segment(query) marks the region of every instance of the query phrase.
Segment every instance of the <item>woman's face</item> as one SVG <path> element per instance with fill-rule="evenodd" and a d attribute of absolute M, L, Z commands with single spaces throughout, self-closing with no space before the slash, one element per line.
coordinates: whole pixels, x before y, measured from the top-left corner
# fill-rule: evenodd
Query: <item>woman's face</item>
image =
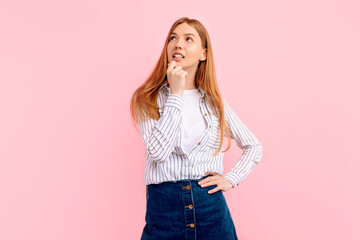
<path fill-rule="evenodd" d="M 200 37 L 195 29 L 186 23 L 182 23 L 176 27 L 170 36 L 169 42 L 167 48 L 167 53 L 168 61 L 171 62 L 172 60 L 176 61 L 176 64 L 184 69 L 190 70 L 190 69 L 194 68 L 196 69 L 200 61 L 206 60 L 206 51 L 202 48 L 201 41 Z M 173 57 L 176 51 L 183 55 L 184 58 Z"/>

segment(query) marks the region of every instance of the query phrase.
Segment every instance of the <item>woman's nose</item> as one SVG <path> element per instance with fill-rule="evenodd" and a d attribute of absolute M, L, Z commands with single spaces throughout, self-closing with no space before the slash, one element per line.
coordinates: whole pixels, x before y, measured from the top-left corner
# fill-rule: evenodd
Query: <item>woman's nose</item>
<path fill-rule="evenodd" d="M 182 48 L 182 44 L 184 44 L 180 41 L 177 41 L 175 45 L 176 48 Z"/>

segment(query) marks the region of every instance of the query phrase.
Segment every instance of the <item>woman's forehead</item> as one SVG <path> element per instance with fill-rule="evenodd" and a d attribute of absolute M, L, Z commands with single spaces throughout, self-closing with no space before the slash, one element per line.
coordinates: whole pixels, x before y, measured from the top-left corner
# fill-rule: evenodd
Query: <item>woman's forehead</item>
<path fill-rule="evenodd" d="M 200 37 L 199 36 L 196 30 L 191 26 L 185 23 L 179 25 L 173 30 L 172 34 L 179 35 L 188 35 L 192 34 L 196 37 Z"/>

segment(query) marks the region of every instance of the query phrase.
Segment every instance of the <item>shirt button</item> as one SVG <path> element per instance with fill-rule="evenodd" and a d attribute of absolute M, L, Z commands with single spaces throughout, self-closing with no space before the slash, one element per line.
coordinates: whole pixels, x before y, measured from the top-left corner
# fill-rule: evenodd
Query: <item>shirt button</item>
<path fill-rule="evenodd" d="M 191 188 L 190 184 L 189 186 L 188 184 L 186 187 L 187 190 L 190 190 Z"/>
<path fill-rule="evenodd" d="M 203 103 L 203 100 L 201 100 L 201 103 Z"/>
<path fill-rule="evenodd" d="M 190 227 L 194 228 L 196 226 L 192 223 L 191 222 Z"/>
<path fill-rule="evenodd" d="M 189 205 L 189 207 L 188 205 L 189 209 L 193 209 L 193 205 Z"/>
<path fill-rule="evenodd" d="M 198 142 L 197 145 L 200 145 L 200 142 Z"/>
<path fill-rule="evenodd" d="M 203 114 L 206 116 L 207 116 L 207 113 Z"/>
<path fill-rule="evenodd" d="M 209 125 L 209 128 L 211 128 L 211 125 Z"/>

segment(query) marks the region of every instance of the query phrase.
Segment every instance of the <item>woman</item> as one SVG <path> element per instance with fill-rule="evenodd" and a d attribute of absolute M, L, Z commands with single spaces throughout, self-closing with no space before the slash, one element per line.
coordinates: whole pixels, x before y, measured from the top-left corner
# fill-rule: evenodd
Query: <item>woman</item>
<path fill-rule="evenodd" d="M 145 146 L 145 174 L 144 178 L 146 187 L 146 223 L 141 236 L 142 240 L 157 239 L 181 240 L 186 239 L 224 240 L 237 239 L 235 227 L 223 193 L 235 187 L 242 182 L 262 157 L 262 145 L 231 108 L 220 94 L 217 83 L 210 39 L 205 27 L 197 20 L 184 17 L 174 23 L 169 32 L 160 58 L 152 74 L 133 94 L 130 107 L 133 118 L 139 123 L 141 136 Z M 243 154 L 233 168 L 223 177 L 223 158 L 224 152 L 222 147 L 224 135 L 228 140 L 227 152 L 231 145 L 231 138 L 243 150 Z"/>

